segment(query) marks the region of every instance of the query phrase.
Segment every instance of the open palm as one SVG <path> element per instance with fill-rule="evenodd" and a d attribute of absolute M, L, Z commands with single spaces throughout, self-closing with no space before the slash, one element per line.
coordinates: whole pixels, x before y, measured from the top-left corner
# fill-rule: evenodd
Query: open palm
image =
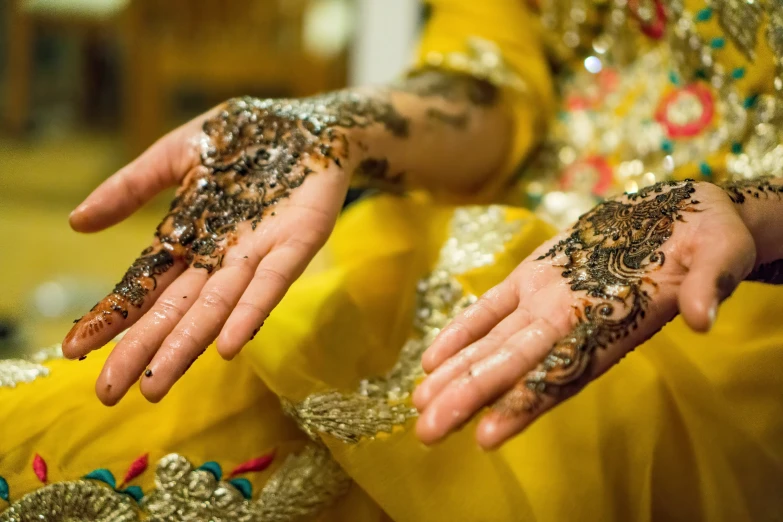
<path fill-rule="evenodd" d="M 149 248 L 143 251 L 111 294 L 78 321 L 63 344 L 63 353 L 74 359 L 102 346 L 129 325 L 134 325 L 112 351 L 97 382 L 97 394 L 105 404 L 115 404 L 143 374 L 141 390 L 148 399 L 157 402 L 215 338 L 218 350 L 226 359 L 234 356 L 253 335 L 329 236 L 347 192 L 349 177 L 341 166 L 347 155 L 348 142 L 342 129 L 366 122 L 354 119 L 333 126 L 337 116 L 307 101 L 284 101 L 235 99 L 167 135 L 140 157 L 97 188 L 71 216 L 71 224 L 76 231 L 97 231 L 123 220 L 162 189 L 175 184 L 181 185 Z"/>
<path fill-rule="evenodd" d="M 581 217 L 572 230 L 549 241 L 520 264 L 511 275 L 446 327 L 425 354 L 422 363 L 429 375 L 416 391 L 413 399 L 421 414 L 416 428 L 421 441 L 435 443 L 464 424 L 488 405 L 494 406 L 478 425 L 477 441 L 485 448 L 494 448 L 521 431 L 543 413 L 574 394 L 617 363 L 625 355 L 658 331 L 680 311 L 691 327 L 702 332 L 710 328 L 719 304 L 752 271 L 757 253 L 753 239 L 727 193 L 716 185 L 688 181 L 658 184 L 631 195 L 607 201 Z"/>

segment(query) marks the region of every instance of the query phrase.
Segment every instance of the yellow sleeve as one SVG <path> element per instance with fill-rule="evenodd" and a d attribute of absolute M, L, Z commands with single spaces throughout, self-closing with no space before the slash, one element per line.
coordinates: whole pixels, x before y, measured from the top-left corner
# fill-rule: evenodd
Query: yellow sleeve
<path fill-rule="evenodd" d="M 499 176 L 487 184 L 489 190 L 495 190 L 506 181 L 531 148 L 540 138 L 553 106 L 554 95 L 550 70 L 542 43 L 542 29 L 534 14 L 525 7 L 523 0 L 494 0 L 487 2 L 472 0 L 429 0 L 431 15 L 423 33 L 416 60 L 416 68 L 435 67 L 469 74 L 490 81 L 503 89 L 503 101 L 510 106 L 514 120 L 514 135 L 513 146 Z"/>

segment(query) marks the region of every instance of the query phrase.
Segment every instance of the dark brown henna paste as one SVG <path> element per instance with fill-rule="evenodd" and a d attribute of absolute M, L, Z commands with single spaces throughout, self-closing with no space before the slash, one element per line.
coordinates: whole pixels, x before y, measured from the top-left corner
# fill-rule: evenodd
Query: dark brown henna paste
<path fill-rule="evenodd" d="M 363 188 L 377 189 L 397 193 L 401 193 L 404 186 L 405 176 L 403 172 L 391 174 L 390 164 L 388 160 L 384 158 L 367 158 L 358 165 L 353 174 L 352 183 Z"/>
<path fill-rule="evenodd" d="M 748 281 L 753 281 L 776 285 L 779 285 L 783 284 L 783 258 L 769 263 L 759 265 L 746 279 Z"/>
<path fill-rule="evenodd" d="M 341 91 L 320 96 L 297 100 L 266 100 L 239 98 L 228 101 L 222 111 L 203 123 L 201 165 L 188 174 L 171 205 L 170 210 L 157 229 L 155 247 L 145 250 L 128 271 L 109 297 L 99 303 L 71 333 L 69 338 L 79 330 L 82 337 L 95 333 L 111 322 L 114 312 L 126 319 L 130 305 L 140 309 L 148 294 L 157 286 L 157 277 L 172 267 L 178 258 L 193 266 L 211 272 L 220 266 L 226 249 L 233 244 L 238 225 L 247 222 L 254 228 L 279 200 L 289 197 L 317 167 L 340 166 L 349 156 L 348 129 L 378 125 L 397 138 L 406 138 L 409 132 L 409 120 L 397 112 L 386 93 L 363 94 L 351 91 Z"/>
<path fill-rule="evenodd" d="M 460 102 L 467 101 L 474 105 L 488 107 L 497 103 L 500 96 L 499 89 L 494 85 L 486 81 L 478 79 L 468 75 L 437 70 L 425 69 L 409 77 L 399 85 L 395 86 L 396 89 L 426 97 L 438 97 L 451 102 Z"/>
<path fill-rule="evenodd" d="M 469 117 L 467 113 L 463 112 L 456 114 L 451 114 L 436 108 L 429 108 L 427 111 L 427 116 L 431 119 L 456 129 L 465 129 L 469 122 Z"/>
<path fill-rule="evenodd" d="M 719 300 L 722 301 L 726 299 L 732 295 L 738 284 L 735 277 L 729 273 L 723 273 L 718 278 L 716 282 L 716 286 Z"/>
<path fill-rule="evenodd" d="M 584 291 L 590 299 L 576 309 L 578 324 L 568 336 L 556 343 L 542 363 L 514 388 L 499 400 L 495 407 L 502 412 L 513 414 L 532 411 L 539 408 L 543 394 L 560 397 L 577 391 L 590 377 L 590 368 L 596 351 L 630 335 L 645 317 L 650 298 L 647 288 L 654 285 L 646 276 L 663 265 L 666 259 L 660 247 L 672 236 L 675 222 L 681 220 L 683 212 L 695 212 L 698 202 L 691 198 L 696 189 L 691 181 L 660 183 L 644 189 L 623 199 L 604 202 L 580 218 L 569 237 L 561 241 L 540 259 L 563 260 L 563 277 L 568 279 L 573 291 Z"/>
<path fill-rule="evenodd" d="M 770 183 L 771 177 L 762 177 L 753 179 L 733 180 L 720 185 L 727 193 L 733 202 L 737 204 L 744 204 L 748 198 L 753 198 L 758 199 L 774 195 L 780 198 L 783 193 L 783 185 L 778 185 Z"/>

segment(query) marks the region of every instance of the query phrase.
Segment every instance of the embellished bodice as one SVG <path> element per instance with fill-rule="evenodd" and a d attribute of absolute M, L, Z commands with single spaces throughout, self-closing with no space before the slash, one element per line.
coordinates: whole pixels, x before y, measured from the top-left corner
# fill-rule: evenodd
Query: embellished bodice
<path fill-rule="evenodd" d="M 530 7 L 539 11 L 542 24 L 546 27 L 544 44 L 552 61 L 559 102 L 558 111 L 539 150 L 528 157 L 519 170 L 519 200 L 559 226 L 566 227 L 602 199 L 622 192 L 634 192 L 657 181 L 690 177 L 716 181 L 731 177 L 749 178 L 761 175 L 779 175 L 783 165 L 783 138 L 780 131 L 783 84 L 783 3 L 776 0 L 539 0 Z"/>

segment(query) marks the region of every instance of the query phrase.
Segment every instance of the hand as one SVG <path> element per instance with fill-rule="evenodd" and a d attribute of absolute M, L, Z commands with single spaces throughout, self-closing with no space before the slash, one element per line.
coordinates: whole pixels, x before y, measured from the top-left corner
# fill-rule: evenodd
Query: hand
<path fill-rule="evenodd" d="M 328 238 L 345 197 L 350 179 L 348 168 L 349 129 L 379 123 L 387 126 L 395 124 L 393 108 L 381 101 L 338 93 L 307 100 L 270 101 L 235 99 L 167 135 L 136 160 L 98 187 L 70 217 L 73 229 L 84 232 L 98 231 L 123 220 L 166 186 L 182 184 L 150 247 L 136 260 L 115 289 L 76 324 L 62 345 L 65 356 L 77 358 L 103 345 L 130 325 L 134 325 L 113 349 L 96 384 L 98 397 L 106 404 L 115 404 L 142 375 L 141 392 L 151 401 L 159 401 L 214 339 L 221 356 L 230 360 L 251 339 L 291 285 Z"/>
<path fill-rule="evenodd" d="M 414 393 L 414 403 L 421 413 L 416 430 L 423 443 L 432 444 L 459 428 L 488 404 L 492 407 L 477 426 L 477 439 L 482 448 L 493 449 L 520 432 L 542 414 L 579 391 L 663 327 L 679 312 L 695 331 L 708 331 L 715 319 L 718 306 L 751 271 L 757 258 L 754 239 L 728 193 L 713 184 L 690 182 L 662 183 L 633 194 L 607 201 L 581 217 L 572 230 L 548 242 L 520 264 L 515 271 L 445 328 L 423 356 L 423 368 L 430 374 Z"/>

